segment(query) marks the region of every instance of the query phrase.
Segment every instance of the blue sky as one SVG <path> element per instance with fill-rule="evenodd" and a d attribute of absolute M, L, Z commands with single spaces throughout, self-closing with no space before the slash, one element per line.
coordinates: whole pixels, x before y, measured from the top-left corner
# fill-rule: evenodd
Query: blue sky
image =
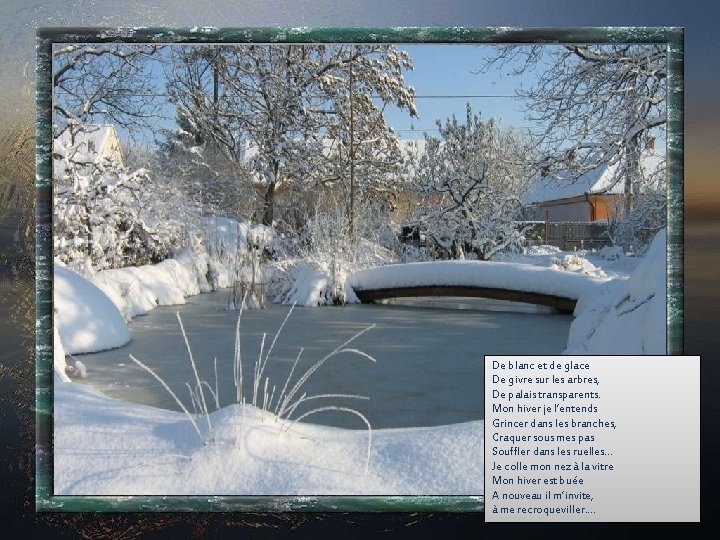
<path fill-rule="evenodd" d="M 436 119 L 445 120 L 454 114 L 460 120 L 465 118 L 467 102 L 484 118 L 495 117 L 502 125 L 528 129 L 532 125 L 525 120 L 521 101 L 514 94 L 519 84 L 532 85 L 532 74 L 517 76 L 504 75 L 498 70 L 492 69 L 485 73 L 478 73 L 486 58 L 492 54 L 493 47 L 486 45 L 454 44 L 400 44 L 398 48 L 408 51 L 413 59 L 414 69 L 405 73 L 406 83 L 415 88 L 417 97 L 416 102 L 419 117 L 412 119 L 406 110 L 400 110 L 392 105 L 385 107 L 386 122 L 395 129 L 399 137 L 404 139 L 423 138 L 423 132 L 436 133 Z M 166 118 L 157 119 L 156 126 L 164 128 L 174 128 L 174 108 L 169 105 L 162 108 L 161 114 Z M 160 91 L 164 83 L 162 69 L 158 66 L 154 69 Z M 139 141 L 152 143 L 153 137 L 151 133 L 140 134 Z M 125 129 L 119 129 L 120 137 L 126 140 L 129 135 Z"/>
<path fill-rule="evenodd" d="M 533 127 L 525 120 L 521 101 L 514 96 L 519 84 L 527 85 L 532 84 L 532 73 L 521 76 L 508 76 L 493 68 L 486 73 L 476 73 L 488 56 L 492 54 L 493 47 L 485 45 L 443 44 L 399 45 L 399 47 L 409 52 L 414 62 L 414 70 L 406 74 L 406 81 L 415 88 L 417 97 L 416 102 L 419 118 L 413 119 L 405 112 L 392 107 L 386 109 L 386 118 L 389 124 L 395 128 L 401 138 L 421 137 L 422 131 L 429 130 L 431 135 L 436 128 L 435 119 L 443 121 L 454 114 L 460 121 L 466 116 L 466 103 L 470 103 L 474 112 L 479 112 L 483 118 L 493 117 L 500 120 L 502 125 L 520 128 Z M 483 96 L 479 97 L 436 98 L 423 96 Z M 412 125 L 415 129 L 415 134 L 407 131 Z"/>

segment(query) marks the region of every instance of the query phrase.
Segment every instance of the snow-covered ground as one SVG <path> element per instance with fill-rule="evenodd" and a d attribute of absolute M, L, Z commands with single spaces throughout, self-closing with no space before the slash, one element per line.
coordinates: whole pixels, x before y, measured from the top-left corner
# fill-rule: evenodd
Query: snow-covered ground
<path fill-rule="evenodd" d="M 478 495 L 483 493 L 483 422 L 479 421 L 440 427 L 379 430 L 349 430 L 299 423 L 290 425 L 250 406 L 230 405 L 210 415 L 214 435 L 202 442 L 184 414 L 110 399 L 85 386 L 69 383 L 56 383 L 55 392 L 54 491 L 56 495 L 304 495 L 342 494 L 377 495 Z M 206 434 L 202 418 L 199 423 Z"/>
<path fill-rule="evenodd" d="M 98 272 L 87 279 L 61 266 L 55 266 L 56 329 L 55 440 L 55 494 L 216 494 L 288 494 L 479 495 L 483 493 L 483 421 L 436 427 L 377 430 L 346 430 L 301 423 L 291 425 L 251 406 L 233 405 L 210 414 L 212 434 L 200 417 L 201 437 L 185 414 L 114 400 L 92 390 L 66 381 L 62 354 L 116 347 L 128 340 L 126 319 L 157 306 L 184 302 L 184 297 L 208 289 L 208 255 L 195 251 L 156 265 Z M 661 232 L 630 278 L 607 279 L 606 275 L 623 275 L 633 266 L 622 258 L 596 256 L 596 263 L 582 257 L 546 253 L 540 265 L 522 265 L 519 261 L 490 263 L 466 262 L 400 265 L 356 272 L 350 279 L 352 286 L 393 286 L 434 279 L 436 284 L 479 284 L 494 288 L 508 282 L 531 291 L 579 298 L 566 354 L 639 353 L 664 353 L 665 347 L 665 236 Z M 317 280 L 307 279 L 307 285 L 297 284 L 296 294 L 312 297 Z M 605 273 L 603 260 L 616 270 Z"/>

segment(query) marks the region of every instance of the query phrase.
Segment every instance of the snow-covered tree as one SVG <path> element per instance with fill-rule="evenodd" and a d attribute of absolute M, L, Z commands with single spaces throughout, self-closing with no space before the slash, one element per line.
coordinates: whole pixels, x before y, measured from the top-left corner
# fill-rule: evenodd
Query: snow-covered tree
<path fill-rule="evenodd" d="M 655 181 L 658 176 L 648 176 L 642 167 L 643 153 L 658 139 L 664 139 L 667 113 L 667 45 L 651 44 L 614 44 L 592 45 L 586 44 L 557 47 L 508 45 L 499 47 L 498 52 L 484 67 L 514 65 L 513 74 L 537 72 L 537 80 L 531 88 L 519 90 L 518 95 L 527 101 L 528 118 L 544 126 L 536 141 L 541 153 L 536 168 L 546 177 L 578 178 L 586 172 L 602 165 L 615 165 L 613 182 L 623 184 L 624 202 L 622 213 L 626 221 L 644 227 L 642 216 L 647 214 L 647 196 L 640 193 L 651 191 L 664 198 L 664 163 L 659 173 L 663 183 L 658 190 Z M 636 202 L 643 198 L 642 208 L 636 208 Z"/>
<path fill-rule="evenodd" d="M 153 160 L 154 184 L 162 185 L 169 198 L 181 194 L 188 211 L 192 210 L 197 216 L 222 215 L 249 221 L 254 210 L 255 192 L 251 184 L 245 181 L 251 175 L 245 162 L 232 161 L 211 141 L 205 140 L 201 133 L 194 132 L 190 124 L 182 114 L 177 117 L 178 129 L 166 131 L 164 140 L 159 144 Z"/>
<path fill-rule="evenodd" d="M 516 222 L 522 210 L 522 196 L 530 185 L 532 149 L 524 139 L 510 129 L 501 129 L 493 119 L 484 122 L 468 105 L 465 123 L 458 122 L 454 116 L 443 124 L 437 120 L 439 137 L 425 135 L 425 151 L 420 158 L 416 174 L 418 188 L 424 197 L 420 205 L 421 218 L 429 236 L 444 250 L 457 258 L 462 258 L 468 250 L 484 261 L 500 251 L 520 245 L 524 234 Z"/>
<path fill-rule="evenodd" d="M 412 100 L 413 91 L 403 83 L 402 70 L 409 67 L 409 57 L 389 45 L 264 45 L 255 44 L 212 47 L 184 47 L 177 50 L 168 87 L 172 99 L 181 115 L 188 119 L 193 131 L 210 141 L 232 161 L 250 163 L 254 185 L 262 194 L 261 221 L 268 226 L 275 221 L 275 192 L 296 186 L 339 181 L 344 171 L 337 166 L 340 146 L 354 143 L 353 137 L 345 137 L 350 143 L 341 142 L 334 148 L 327 148 L 328 137 L 342 139 L 339 133 L 352 116 L 352 124 L 357 119 L 358 144 L 380 141 L 378 134 L 387 128 L 371 96 L 382 102 L 391 102 L 414 111 Z M 365 118 L 372 112 L 372 119 Z"/>
<path fill-rule="evenodd" d="M 622 201 L 618 201 L 608 224 L 608 232 L 613 245 L 626 248 L 630 248 L 638 252 L 645 252 L 657 232 L 666 226 L 667 206 L 665 167 L 664 156 L 655 154 L 643 154 L 640 170 L 642 181 L 640 188 L 635 193 L 632 210 L 628 212 Z"/>
<path fill-rule="evenodd" d="M 79 142 L 69 143 L 69 138 L 56 139 L 54 149 L 55 165 L 53 217 L 53 255 L 75 269 L 84 269 L 88 263 L 93 270 L 158 262 L 170 256 L 183 245 L 185 231 L 182 223 L 175 219 L 165 219 L 150 209 L 156 203 L 147 188 L 150 181 L 148 170 L 142 168 L 132 171 L 112 158 L 97 160 L 78 150 Z"/>
<path fill-rule="evenodd" d="M 332 110 L 327 127 L 327 133 L 332 145 L 329 155 L 330 165 L 325 182 L 342 186 L 345 194 L 348 215 L 349 231 L 352 236 L 355 226 L 356 201 L 381 200 L 395 194 L 395 181 L 401 172 L 403 157 L 394 131 L 385 124 L 384 110 L 389 103 L 415 117 L 414 89 L 404 82 L 404 72 L 413 68 L 409 53 L 387 45 L 347 45 L 330 48 L 332 59 L 322 77 L 323 90 L 331 97 Z"/>
<path fill-rule="evenodd" d="M 206 47 L 183 47 L 174 51 L 173 68 L 168 85 L 170 96 L 178 110 L 178 114 L 187 120 L 190 132 L 207 144 L 212 144 L 225 155 L 229 162 L 238 164 L 247 163 L 252 174 L 245 180 L 262 190 L 262 208 L 260 213 L 264 224 L 271 225 L 274 220 L 275 191 L 313 168 L 309 165 L 314 152 L 308 152 L 308 147 L 319 144 L 319 132 L 310 123 L 311 118 L 306 109 L 308 88 L 312 78 L 307 72 L 306 56 L 311 50 L 300 46 L 253 45 Z"/>

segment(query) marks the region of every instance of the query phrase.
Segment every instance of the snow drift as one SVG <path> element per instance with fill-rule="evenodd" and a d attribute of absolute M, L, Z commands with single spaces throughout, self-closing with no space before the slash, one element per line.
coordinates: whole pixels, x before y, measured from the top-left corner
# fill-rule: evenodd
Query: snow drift
<path fill-rule="evenodd" d="M 54 289 L 55 323 L 65 353 L 70 354 L 93 352 L 122 346 L 130 341 L 130 333 L 125 320 L 115 305 L 103 291 L 75 272 L 59 264 L 54 264 Z"/>
<path fill-rule="evenodd" d="M 617 278 L 581 296 L 576 307 L 574 320 L 571 326 L 566 354 L 621 354 L 625 355 L 646 354 L 666 355 L 666 234 L 664 228 L 655 237 L 646 255 L 628 279 Z"/>
<path fill-rule="evenodd" d="M 372 431 L 343 429 L 299 423 L 291 426 L 267 412 L 262 413 L 251 406 L 232 405 L 212 413 L 213 439 L 202 445 L 185 414 L 111 399 L 87 387 L 71 383 L 57 383 L 55 391 L 55 422 L 54 489 L 56 495 L 322 495 L 339 494 L 382 495 L 481 495 L 483 491 L 483 465 L 484 423 L 480 421 L 429 428 L 412 428 Z"/>

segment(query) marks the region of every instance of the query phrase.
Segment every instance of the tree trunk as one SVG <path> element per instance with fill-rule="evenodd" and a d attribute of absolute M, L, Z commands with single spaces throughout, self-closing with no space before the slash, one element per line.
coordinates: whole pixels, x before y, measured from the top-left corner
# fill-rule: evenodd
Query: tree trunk
<path fill-rule="evenodd" d="M 453 242 L 452 249 L 452 255 L 453 259 L 460 260 L 464 259 L 464 253 L 462 245 L 462 240 L 457 239 Z"/>
<path fill-rule="evenodd" d="M 263 205 L 263 213 L 262 224 L 268 226 L 272 227 L 274 218 L 274 205 L 275 187 L 275 183 L 270 183 L 267 187 L 264 198 Z"/>
<path fill-rule="evenodd" d="M 264 198 L 263 205 L 263 213 L 262 224 L 268 226 L 272 227 L 274 219 L 274 200 L 276 188 L 279 180 L 281 166 L 277 160 L 273 160 L 272 165 L 272 175 L 269 179 Z"/>
<path fill-rule="evenodd" d="M 638 183 L 640 178 L 640 143 L 639 136 L 635 136 L 629 143 L 627 149 L 626 164 L 626 172 L 624 190 L 624 215 L 628 216 L 634 207 L 635 194 L 639 187 Z"/>
<path fill-rule="evenodd" d="M 348 214 L 349 218 L 349 234 L 351 239 L 354 235 L 354 220 L 355 170 L 354 126 L 353 92 L 353 80 L 352 59 L 349 64 L 349 94 L 350 116 L 350 144 L 349 148 L 350 166 L 350 185 L 349 208 Z"/>

